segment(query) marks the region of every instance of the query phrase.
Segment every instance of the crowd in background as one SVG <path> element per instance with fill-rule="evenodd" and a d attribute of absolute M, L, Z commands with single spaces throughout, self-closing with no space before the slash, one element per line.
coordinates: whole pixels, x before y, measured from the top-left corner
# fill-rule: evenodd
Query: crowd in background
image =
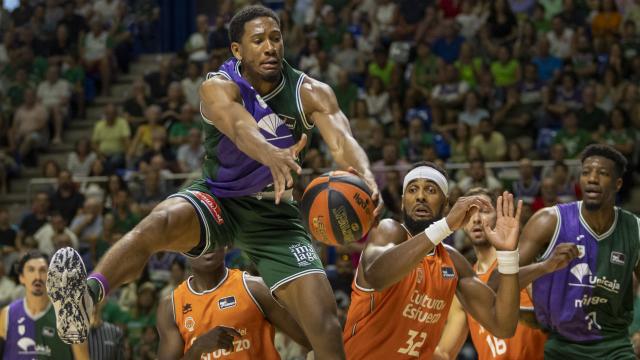
<path fill-rule="evenodd" d="M 425 160 L 443 164 L 469 164 L 451 173 L 450 202 L 474 186 L 509 190 L 525 202 L 524 220 L 543 207 L 581 198 L 575 168 L 568 165 L 588 143 L 609 143 L 627 157 L 630 164 L 619 199 L 628 196 L 638 175 L 640 140 L 640 0 L 440 0 L 436 1 L 386 0 L 274 0 L 265 2 L 279 12 L 284 37 L 286 62 L 333 87 L 342 111 L 349 117 L 354 135 L 369 156 L 386 205 L 386 216 L 400 218 L 403 173 L 409 163 Z M 56 179 L 55 184 L 36 188 L 29 211 L 14 225 L 6 209 L 0 209 L 0 306 L 21 295 L 12 265 L 24 249 L 37 248 L 49 255 L 62 246 L 72 246 L 81 252 L 90 270 L 113 243 L 137 224 L 158 203 L 184 183 L 173 175 L 199 173 L 204 154 L 200 124 L 198 89 L 207 72 L 215 70 L 230 56 L 226 25 L 236 9 L 252 1 L 221 1 L 215 14 L 194 17 L 195 31 L 188 37 L 182 51 L 161 56 L 157 68 L 134 80 L 122 101 L 113 101 L 112 87 L 118 77 L 127 74 L 136 55 L 152 47 L 154 25 L 162 10 L 153 0 L 39 1 L 22 0 L 12 13 L 0 9 L 0 196 L 10 191 L 9 182 L 25 169 L 40 166 L 42 177 Z M 127 356 L 142 359 L 156 356 L 155 308 L 159 299 L 186 278 L 184 259 L 175 253 L 154 254 L 140 280 L 114 293 L 105 306 L 103 319 L 122 326 L 127 335 Z M 349 304 L 350 288 L 361 242 L 339 249 L 319 247 L 343 317 Z M 93 130 L 77 142 L 64 163 L 38 160 L 40 154 L 61 143 L 71 122 L 95 120 Z M 304 162 L 313 177 L 332 165 L 327 150 L 315 132 Z M 86 107 L 98 98 L 108 99 L 100 119 L 86 119 Z M 234 250 L 227 257 L 228 265 L 253 270 L 249 261 Z M 279 338 L 284 359 L 295 359 L 297 351 L 288 339 Z M 471 257 L 470 243 L 459 233 L 449 241 Z M 516 161 L 518 166 L 487 168 L 486 162 Z M 535 159 L 553 159 L 553 164 L 540 169 L 532 165 Z M 107 176 L 108 181 L 73 181 L 85 176 Z M 306 183 L 297 184 L 298 196 Z M 640 330 L 638 321 L 632 331 Z"/>

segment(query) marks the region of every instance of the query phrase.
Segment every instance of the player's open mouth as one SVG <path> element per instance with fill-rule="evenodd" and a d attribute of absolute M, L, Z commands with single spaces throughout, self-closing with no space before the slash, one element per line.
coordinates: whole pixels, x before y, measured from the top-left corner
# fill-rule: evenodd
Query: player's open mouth
<path fill-rule="evenodd" d="M 414 215 L 420 217 L 428 217 L 432 216 L 432 213 L 427 207 L 423 206 L 416 206 L 418 207 L 414 208 Z"/>
<path fill-rule="evenodd" d="M 588 198 L 593 198 L 597 197 L 601 195 L 601 191 L 594 189 L 585 189 L 585 196 L 590 197 Z"/>
<path fill-rule="evenodd" d="M 262 67 L 269 70 L 276 70 L 279 68 L 280 64 L 280 62 L 276 59 L 275 58 L 262 62 L 261 65 Z"/>
<path fill-rule="evenodd" d="M 481 236 L 484 232 L 482 228 L 478 227 L 473 227 L 471 233 L 475 236 Z"/>

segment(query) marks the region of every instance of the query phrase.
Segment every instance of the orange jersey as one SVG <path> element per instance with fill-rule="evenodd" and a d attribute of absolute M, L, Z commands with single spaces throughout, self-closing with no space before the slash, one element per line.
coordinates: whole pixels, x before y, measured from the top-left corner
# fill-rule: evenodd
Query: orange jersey
<path fill-rule="evenodd" d="M 345 350 L 348 360 L 365 359 L 430 359 L 439 341 L 456 288 L 458 279 L 455 267 L 445 247 L 441 244 L 435 248 L 435 252 L 424 257 L 420 264 L 400 281 L 392 286 L 380 292 L 358 286 L 354 278 L 350 306 L 344 331 Z"/>
<path fill-rule="evenodd" d="M 185 344 L 183 352 L 186 353 L 197 337 L 220 325 L 234 328 L 242 334 L 242 338 L 233 340 L 234 347 L 233 352 L 221 349 L 208 354 L 202 354 L 202 360 L 220 359 L 238 360 L 251 359 L 280 359 L 274 345 L 274 328 L 266 319 L 260 307 L 248 290 L 244 272 L 232 269 L 228 269 L 225 277 L 220 284 L 213 289 L 198 293 L 192 289 L 189 282 L 191 278 L 179 285 L 173 292 L 174 318 Z"/>
<path fill-rule="evenodd" d="M 521 323 L 518 324 L 514 336 L 508 339 L 500 339 L 492 335 L 479 324 L 474 318 L 467 314 L 467 320 L 472 340 L 478 354 L 478 360 L 500 359 L 502 360 L 513 359 L 542 360 L 544 357 L 544 345 L 548 336 L 539 329 L 535 329 Z M 526 289 L 520 291 L 520 306 L 521 310 L 533 310 L 533 305 Z M 492 272 L 497 265 L 497 261 L 492 264 L 486 273 L 476 275 L 480 280 L 487 283 Z"/>

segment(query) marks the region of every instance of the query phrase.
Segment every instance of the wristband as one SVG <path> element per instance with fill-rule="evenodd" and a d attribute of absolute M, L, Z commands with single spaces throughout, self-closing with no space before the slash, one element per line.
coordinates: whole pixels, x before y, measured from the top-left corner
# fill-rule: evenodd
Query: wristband
<path fill-rule="evenodd" d="M 451 234 L 454 232 L 449 228 L 447 221 L 446 223 L 446 218 L 442 218 L 442 219 L 435 222 L 431 224 L 428 228 L 424 230 L 424 233 L 431 242 L 436 246 Z"/>
<path fill-rule="evenodd" d="M 519 271 L 519 253 L 518 249 L 511 251 L 496 251 L 496 255 L 498 264 L 498 271 L 502 274 L 517 274 Z"/>

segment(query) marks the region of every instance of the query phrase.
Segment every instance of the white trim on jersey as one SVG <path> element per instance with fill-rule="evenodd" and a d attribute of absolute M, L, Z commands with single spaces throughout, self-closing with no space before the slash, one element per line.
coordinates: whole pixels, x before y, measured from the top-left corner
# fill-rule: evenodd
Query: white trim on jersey
<path fill-rule="evenodd" d="M 554 248 L 558 238 L 560 232 L 562 221 L 561 214 L 558 207 L 553 205 L 553 209 L 556 213 L 557 220 L 556 225 L 553 236 L 552 237 L 545 251 L 540 257 L 538 260 L 544 260 L 549 257 Z"/>
<path fill-rule="evenodd" d="M 246 281 L 246 278 L 248 274 L 245 270 L 242 273 L 242 281 L 245 289 L 252 300 L 264 317 L 266 318 L 266 315 L 262 308 L 251 292 Z"/>
<path fill-rule="evenodd" d="M 227 279 L 229 274 L 229 270 L 225 266 L 225 274 L 223 278 L 220 282 L 213 287 L 213 288 L 199 292 L 195 291 L 191 286 L 190 282 L 191 280 L 194 276 L 190 276 L 186 281 L 187 286 L 190 292 L 195 295 L 199 295 L 199 296 L 208 294 L 218 289 Z"/>
<path fill-rule="evenodd" d="M 597 235 L 591 228 L 587 222 L 583 217 L 581 211 L 583 202 L 579 200 L 578 205 L 579 221 L 585 228 L 597 241 L 601 241 L 611 235 L 615 230 L 617 225 L 618 219 L 618 208 L 614 206 L 614 219 L 613 223 L 609 229 L 601 235 Z"/>
<path fill-rule="evenodd" d="M 313 128 L 314 126 L 313 124 L 309 123 L 304 112 L 302 101 L 300 93 L 300 90 L 305 78 L 306 78 L 306 74 L 302 73 L 296 85 L 296 90 L 295 95 L 296 105 L 301 119 L 304 127 L 308 130 Z"/>

